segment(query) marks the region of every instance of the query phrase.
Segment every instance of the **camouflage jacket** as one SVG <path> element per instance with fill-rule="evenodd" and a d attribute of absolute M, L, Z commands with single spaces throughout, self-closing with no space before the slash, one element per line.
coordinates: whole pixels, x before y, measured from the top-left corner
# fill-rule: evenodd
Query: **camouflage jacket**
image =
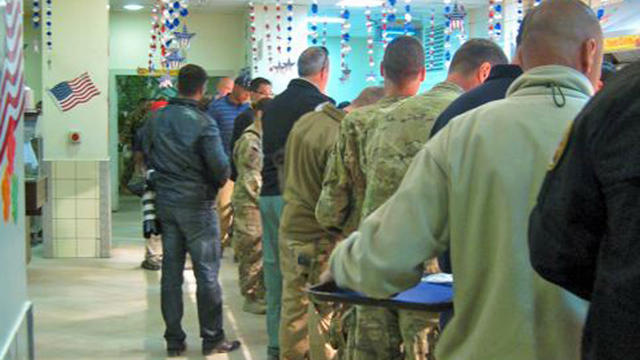
<path fill-rule="evenodd" d="M 413 158 L 422 148 L 427 141 L 432 127 L 437 117 L 460 95 L 465 91 L 457 85 L 450 82 L 443 82 L 436 85 L 426 93 L 398 102 L 388 109 L 388 115 L 381 118 L 373 129 L 367 133 L 366 147 L 364 151 L 368 162 L 363 169 L 366 179 L 366 186 L 362 209 L 362 219 L 374 211 L 396 192 Z"/>
<path fill-rule="evenodd" d="M 233 159 L 238 171 L 238 175 L 232 196 L 232 203 L 234 207 L 247 206 L 258 206 L 258 201 L 262 185 L 262 180 L 261 173 L 263 165 L 262 142 L 262 131 L 256 127 L 255 122 L 245 130 L 235 144 L 233 151 Z"/>
<path fill-rule="evenodd" d="M 137 131 L 143 126 L 148 114 L 149 115 L 150 107 L 147 103 L 143 105 L 139 106 L 129 114 L 125 120 L 124 125 L 122 140 L 124 144 L 133 145 L 134 140 L 136 136 Z"/>
<path fill-rule="evenodd" d="M 334 233 L 346 235 L 357 229 L 360 222 L 362 208 L 367 181 L 364 171 L 367 167 L 367 159 L 365 149 L 368 138 L 367 133 L 371 131 L 379 121 L 385 117 L 397 102 L 404 99 L 403 97 L 386 97 L 374 104 L 357 109 L 347 115 L 341 124 L 338 140 L 328 160 L 323 182 L 323 187 L 316 208 L 316 218 L 323 227 Z"/>

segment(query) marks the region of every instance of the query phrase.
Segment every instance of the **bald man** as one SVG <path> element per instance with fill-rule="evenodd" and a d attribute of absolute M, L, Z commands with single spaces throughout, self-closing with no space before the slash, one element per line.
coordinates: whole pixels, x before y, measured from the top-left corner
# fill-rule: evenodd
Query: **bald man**
<path fill-rule="evenodd" d="M 570 293 L 548 282 L 535 273 L 530 263 L 527 241 L 528 218 L 551 158 L 565 131 L 592 95 L 599 79 L 602 59 L 602 31 L 593 11 L 578 0 L 555 0 L 545 2 L 534 10 L 525 28 L 523 43 L 518 55 L 525 73 L 512 84 L 505 99 L 492 102 L 457 117 L 426 144 L 414 159 L 399 189 L 385 204 L 364 220 L 358 231 L 335 248 L 330 261 L 331 272 L 339 286 L 363 292 L 374 298 L 385 298 L 414 286 L 421 281 L 423 262 L 450 248 L 455 290 L 454 299 L 455 315 L 444 331 L 436 348 L 436 358 L 440 360 L 467 359 L 570 360 L 580 358 L 580 339 L 586 313 L 586 303 Z"/>
<path fill-rule="evenodd" d="M 220 79 L 216 86 L 217 92 L 216 96 L 215 96 L 214 100 L 217 100 L 226 96 L 232 92 L 234 85 L 234 81 L 232 78 L 228 77 L 223 77 L 225 78 Z"/>

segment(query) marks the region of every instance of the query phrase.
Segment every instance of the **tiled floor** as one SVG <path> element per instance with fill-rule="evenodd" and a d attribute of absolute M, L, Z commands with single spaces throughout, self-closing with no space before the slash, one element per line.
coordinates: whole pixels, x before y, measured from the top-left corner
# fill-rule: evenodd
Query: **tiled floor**
<path fill-rule="evenodd" d="M 137 199 L 122 199 L 121 204 L 122 210 L 113 216 L 113 250 L 111 259 L 42 259 L 40 248 L 34 249 L 34 258 L 28 268 L 29 284 L 29 295 L 34 304 L 36 358 L 40 360 L 103 359 L 125 360 L 134 359 L 164 359 L 163 324 L 160 313 L 159 272 L 142 271 L 138 266 L 143 257 L 143 241 L 140 235 L 140 216 Z M 230 250 L 223 261 L 220 279 L 224 293 L 225 327 L 228 337 L 241 339 L 244 347 L 229 355 L 218 355 L 207 358 L 217 360 L 227 359 L 262 360 L 266 358 L 265 317 L 241 312 L 243 300 L 239 293 L 237 282 L 237 266 L 232 263 Z M 195 279 L 190 271 L 185 271 L 185 315 L 182 323 L 188 335 L 188 351 L 184 359 L 201 359 L 195 302 Z"/>

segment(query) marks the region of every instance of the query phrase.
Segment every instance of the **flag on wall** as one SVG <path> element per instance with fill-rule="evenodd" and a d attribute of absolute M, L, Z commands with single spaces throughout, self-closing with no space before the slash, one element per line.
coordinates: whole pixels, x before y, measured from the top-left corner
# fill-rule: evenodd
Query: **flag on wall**
<path fill-rule="evenodd" d="M 76 105 L 87 102 L 96 96 L 100 94 L 100 92 L 91 79 L 88 73 L 86 72 L 71 81 L 64 81 L 58 84 L 48 91 L 52 96 L 58 108 L 65 112 L 73 109 Z"/>

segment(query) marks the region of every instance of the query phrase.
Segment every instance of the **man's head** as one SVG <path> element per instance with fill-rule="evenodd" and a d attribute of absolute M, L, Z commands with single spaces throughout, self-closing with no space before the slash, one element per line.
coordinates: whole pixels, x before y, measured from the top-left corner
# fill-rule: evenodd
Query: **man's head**
<path fill-rule="evenodd" d="M 207 77 L 206 71 L 200 66 L 192 64 L 184 65 L 179 71 L 177 88 L 178 88 L 179 97 L 188 98 L 198 101 L 201 99 L 206 89 Z"/>
<path fill-rule="evenodd" d="M 299 76 L 313 83 L 319 88 L 321 92 L 325 92 L 329 79 L 329 71 L 330 67 L 329 60 L 329 51 L 324 47 L 313 46 L 306 49 L 300 56 L 298 60 L 298 72 Z"/>
<path fill-rule="evenodd" d="M 373 104 L 377 102 L 385 96 L 384 88 L 379 86 L 372 86 L 364 89 L 359 95 L 352 103 L 343 109 L 347 112 L 349 112 L 355 109 Z"/>
<path fill-rule="evenodd" d="M 470 39 L 461 46 L 455 53 L 450 66 L 448 80 L 457 84 L 467 91 L 472 89 L 482 84 L 489 76 L 492 68 L 497 65 L 508 64 L 509 61 L 503 51 L 495 42 L 485 39 Z"/>
<path fill-rule="evenodd" d="M 231 98 L 234 102 L 239 104 L 246 103 L 250 100 L 250 93 L 251 75 L 247 72 L 244 71 L 235 79 L 232 91 L 230 95 Z"/>
<path fill-rule="evenodd" d="M 226 96 L 232 92 L 234 86 L 234 82 L 232 78 L 228 77 L 223 77 L 225 78 L 220 79 L 216 86 L 217 90 L 217 95 L 216 93 L 215 99 L 218 99 L 222 97 Z"/>
<path fill-rule="evenodd" d="M 272 85 L 270 81 L 266 79 L 261 77 L 257 77 L 251 81 L 249 88 L 250 88 L 251 98 L 251 103 L 256 104 L 260 100 L 264 98 L 269 98 L 273 97 Z"/>
<path fill-rule="evenodd" d="M 419 89 L 420 85 L 425 79 L 426 74 L 425 67 L 425 53 L 422 45 L 416 38 L 408 36 L 400 36 L 389 43 L 385 51 L 384 57 L 381 66 L 381 73 L 385 80 L 385 87 L 395 88 L 399 94 L 410 96 L 415 95 Z"/>
<path fill-rule="evenodd" d="M 544 2 L 532 11 L 524 28 L 522 44 L 519 54 L 521 64 L 525 71 L 536 67 L 548 65 L 561 65 L 573 68 L 587 76 L 595 88 L 600 78 L 603 48 L 603 36 L 600 24 L 594 12 L 589 7 L 579 0 L 555 0 Z"/>

